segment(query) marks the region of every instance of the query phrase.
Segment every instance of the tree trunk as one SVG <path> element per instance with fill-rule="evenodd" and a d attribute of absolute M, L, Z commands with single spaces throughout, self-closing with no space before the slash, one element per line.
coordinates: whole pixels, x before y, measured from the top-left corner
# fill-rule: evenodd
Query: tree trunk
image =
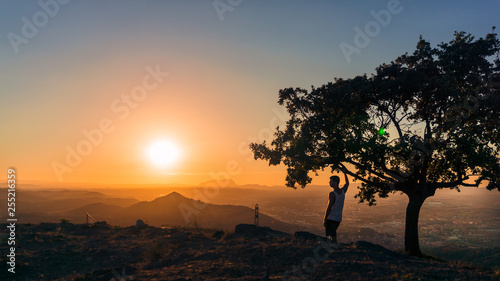
<path fill-rule="evenodd" d="M 405 239 L 405 251 L 408 255 L 421 257 L 422 255 L 419 245 L 418 230 L 418 225 L 419 215 L 420 209 L 426 197 L 421 196 L 408 194 L 409 202 L 406 211 Z"/>

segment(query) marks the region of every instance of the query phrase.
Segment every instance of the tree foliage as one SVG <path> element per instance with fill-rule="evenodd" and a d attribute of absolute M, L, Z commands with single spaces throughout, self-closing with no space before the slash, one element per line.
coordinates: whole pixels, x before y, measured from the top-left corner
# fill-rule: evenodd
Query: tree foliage
<path fill-rule="evenodd" d="M 379 66 L 371 77 L 359 76 L 352 79 L 340 79 L 309 91 L 299 88 L 286 88 L 279 91 L 279 105 L 285 105 L 291 117 L 284 130 L 278 129 L 270 146 L 265 143 L 251 145 L 255 158 L 268 160 L 270 165 L 285 164 L 288 168 L 287 185 L 294 188 L 297 183 L 303 188 L 312 181 L 309 172 L 316 172 L 327 167 L 338 169 L 341 163 L 350 164 L 356 168 L 355 178 L 363 182 L 359 197 L 372 203 L 376 193 L 384 197 L 391 191 L 398 190 L 405 192 L 405 186 L 426 183 L 434 188 L 453 187 L 469 185 L 466 181 L 470 175 L 479 176 L 472 185 L 476 186 L 482 181 L 489 181 L 489 189 L 499 188 L 499 96 L 492 80 L 499 71 L 500 65 L 498 56 L 491 63 L 491 56 L 498 55 L 499 43 L 494 33 L 475 41 L 472 35 L 457 31 L 453 41 L 432 48 L 428 42 L 421 38 L 413 55 L 405 54 L 390 63 Z M 395 129 L 396 135 L 380 134 L 380 128 Z"/>
<path fill-rule="evenodd" d="M 338 79 L 317 88 L 313 86 L 309 91 L 301 88 L 288 88 L 280 90 L 278 103 L 286 107 L 290 117 L 283 129 L 278 127 L 271 143 L 254 143 L 250 145 L 256 159 L 265 159 L 272 165 L 284 164 L 287 168 L 286 185 L 295 188 L 297 184 L 303 188 L 312 181 L 310 174 L 328 168 L 338 171 L 343 164 L 352 167 L 347 173 L 363 183 L 357 196 L 361 202 L 367 201 L 371 205 L 375 203 L 375 196 L 386 197 L 392 192 L 401 191 L 411 198 L 417 198 L 420 204 L 440 188 L 458 188 L 462 186 L 479 186 L 483 181 L 488 183 L 488 189 L 500 189 L 500 162 L 499 158 L 500 140 L 500 96 L 498 86 L 500 63 L 499 55 L 500 43 L 494 31 L 479 40 L 464 32 L 456 32 L 453 40 L 433 47 L 421 37 L 413 54 L 406 53 L 389 63 L 380 65 L 370 77 L 363 75 L 348 79 Z"/>

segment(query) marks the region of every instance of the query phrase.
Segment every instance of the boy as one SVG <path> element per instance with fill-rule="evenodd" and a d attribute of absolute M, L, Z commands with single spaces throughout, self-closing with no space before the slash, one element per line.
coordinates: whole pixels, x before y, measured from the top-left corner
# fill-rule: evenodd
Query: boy
<path fill-rule="evenodd" d="M 324 220 L 324 224 L 326 235 L 333 243 L 337 243 L 337 238 L 336 231 L 342 219 L 342 212 L 344 204 L 345 196 L 346 191 L 347 193 L 349 183 L 345 167 L 342 167 L 342 171 L 345 176 L 345 185 L 341 188 L 339 188 L 340 179 L 338 176 L 334 176 L 330 177 L 330 186 L 334 189 L 329 195 L 329 202 L 326 211 Z"/>

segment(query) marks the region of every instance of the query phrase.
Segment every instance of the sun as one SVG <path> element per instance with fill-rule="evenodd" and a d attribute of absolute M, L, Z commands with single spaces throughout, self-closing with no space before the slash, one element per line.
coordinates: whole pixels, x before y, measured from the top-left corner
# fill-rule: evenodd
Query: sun
<path fill-rule="evenodd" d="M 162 140 L 163 141 L 158 141 L 154 143 L 148 148 L 147 152 L 147 156 L 151 163 L 159 167 L 166 167 L 171 165 L 177 162 L 180 156 L 181 152 L 178 146 L 174 143 L 170 141 Z"/>

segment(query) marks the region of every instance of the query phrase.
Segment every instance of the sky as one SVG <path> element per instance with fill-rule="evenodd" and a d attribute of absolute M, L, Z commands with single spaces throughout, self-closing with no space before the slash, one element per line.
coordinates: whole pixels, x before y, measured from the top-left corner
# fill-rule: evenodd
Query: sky
<path fill-rule="evenodd" d="M 287 120 L 286 111 L 277 104 L 279 90 L 285 88 L 319 86 L 335 79 L 373 73 L 376 67 L 414 50 L 420 35 L 433 45 L 452 40 L 454 31 L 465 31 L 482 38 L 495 26 L 499 26 L 500 1 L 263 1 L 237 0 L 193 1 L 91 1 L 63 0 L 13 1 L 1 0 L 0 5 L 0 115 L 0 169 L 15 168 L 19 182 L 39 181 L 65 183 L 130 184 L 194 184 L 229 177 L 239 184 L 285 185 L 285 166 L 269 166 L 265 161 L 253 159 L 247 144 L 270 139 L 275 128 Z M 148 157 L 148 151 L 156 142 L 169 142 L 178 157 L 168 165 L 158 165 Z M 313 178 L 312 184 L 327 184 L 330 171 Z"/>

